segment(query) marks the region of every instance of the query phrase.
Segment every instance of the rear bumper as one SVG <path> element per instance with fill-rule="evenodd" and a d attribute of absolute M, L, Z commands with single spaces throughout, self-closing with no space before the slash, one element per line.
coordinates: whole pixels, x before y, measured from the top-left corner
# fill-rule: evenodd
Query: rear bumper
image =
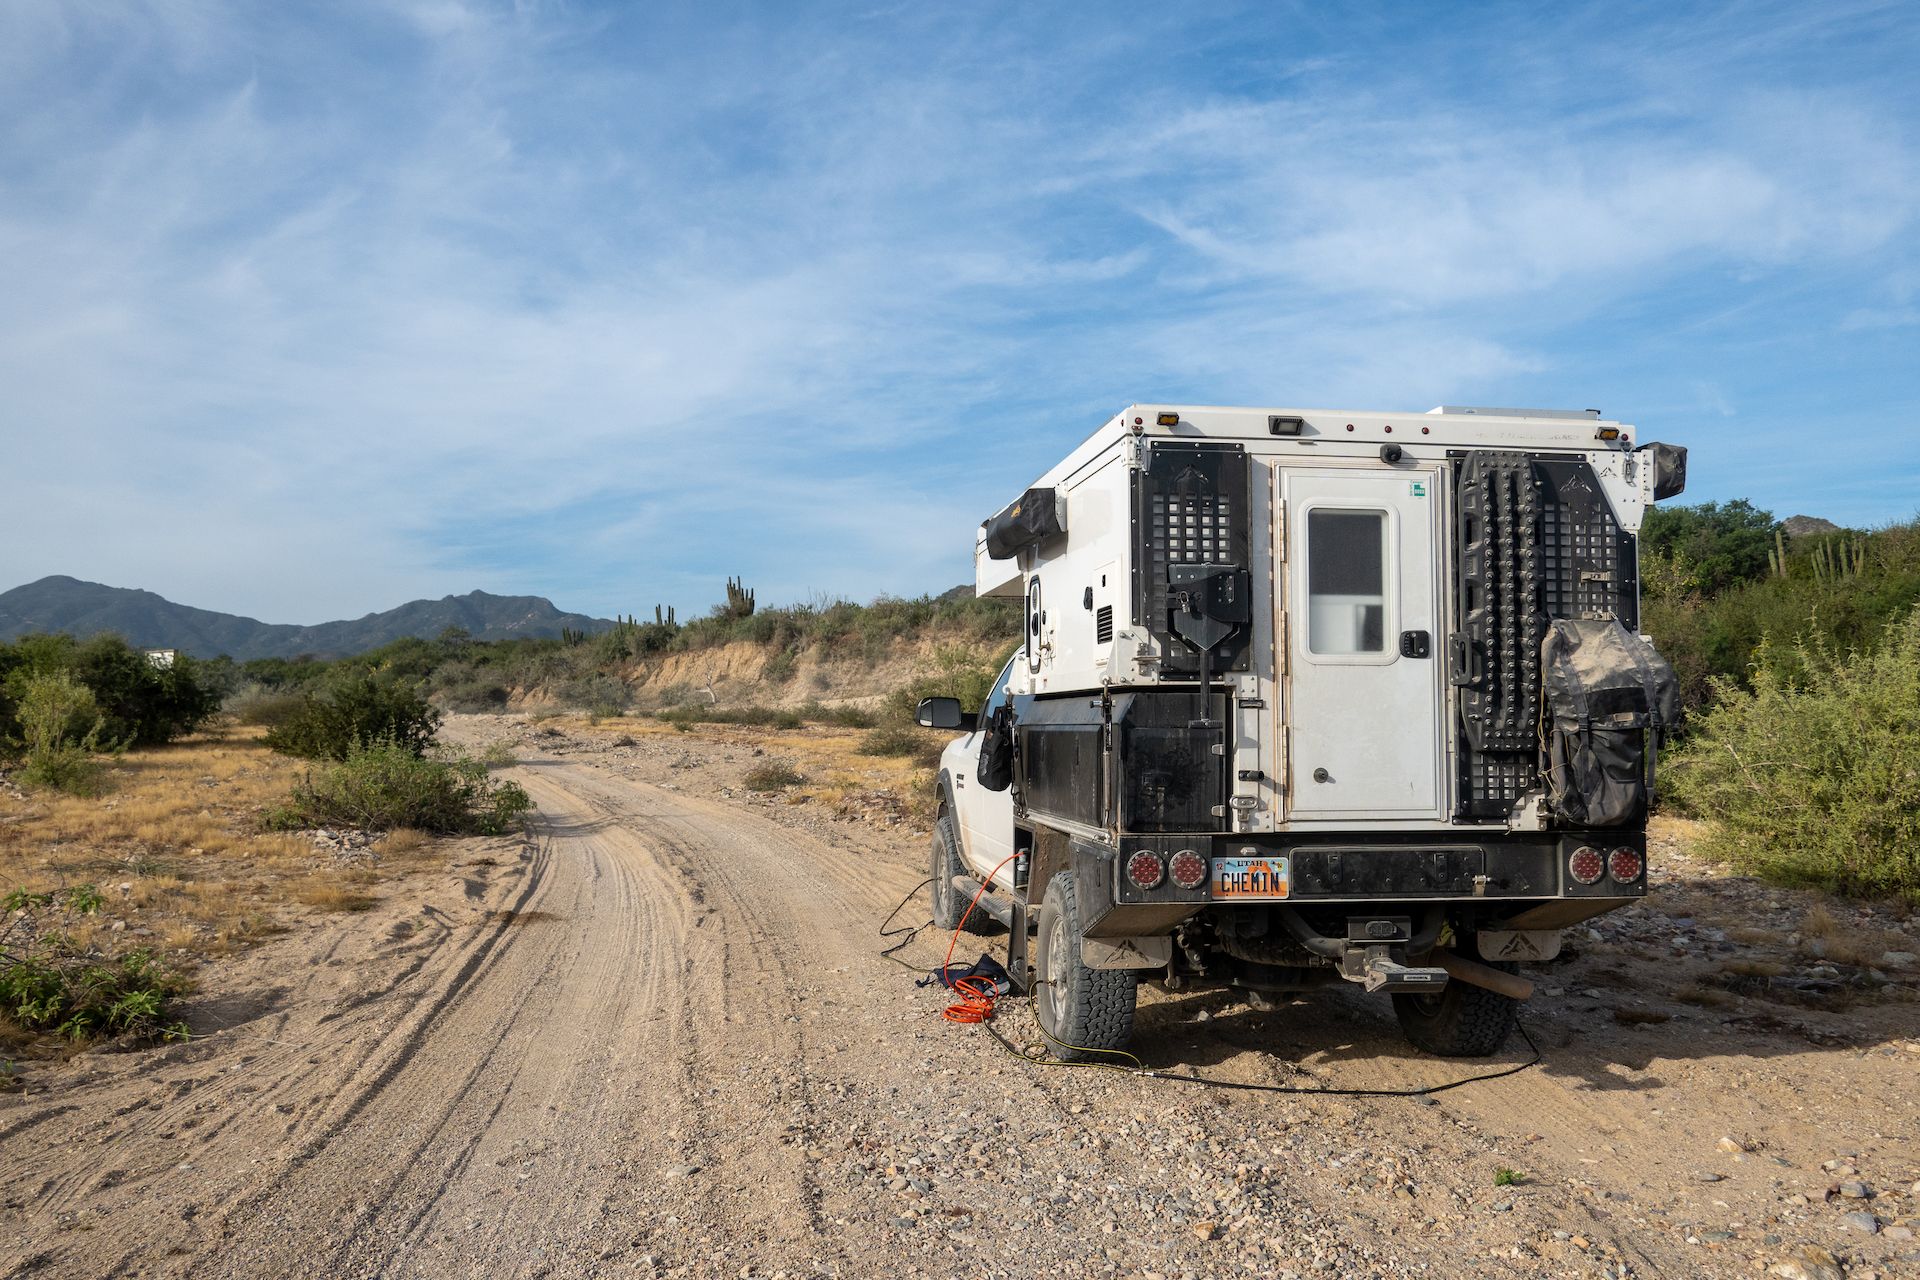
<path fill-rule="evenodd" d="M 1645 872 L 1630 883 L 1604 876 L 1594 885 L 1578 884 L 1567 871 L 1571 854 L 1585 844 L 1603 852 L 1625 847 L 1645 856 L 1645 835 L 1637 830 L 1513 833 L 1454 828 L 1432 832 L 1241 836 L 1123 836 L 1115 850 L 1076 842 L 1072 861 L 1081 903 L 1103 906 L 1088 932 L 1099 937 L 1162 933 L 1198 911 L 1211 906 L 1286 902 L 1298 905 L 1485 904 L 1485 916 L 1530 916 L 1570 923 L 1626 904 L 1645 893 Z M 1286 859 L 1289 874 L 1286 894 L 1254 898 L 1217 896 L 1212 879 L 1194 889 L 1181 889 L 1166 878 L 1154 889 L 1141 889 L 1123 874 L 1129 856 L 1147 849 L 1166 859 L 1187 848 L 1208 858 Z"/>

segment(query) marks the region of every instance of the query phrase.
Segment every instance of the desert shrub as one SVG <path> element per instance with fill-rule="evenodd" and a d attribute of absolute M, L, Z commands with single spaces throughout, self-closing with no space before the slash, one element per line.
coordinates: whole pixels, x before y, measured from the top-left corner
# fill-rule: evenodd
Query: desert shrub
<path fill-rule="evenodd" d="M 901 725 L 888 725 L 870 730 L 863 738 L 857 749 L 860 754 L 891 757 L 907 757 L 926 768 L 937 764 L 946 740 L 930 736 L 927 731 Z"/>
<path fill-rule="evenodd" d="M 853 728 L 869 728 L 876 722 L 873 713 L 856 706 L 829 706 L 813 701 L 791 709 L 760 706 L 724 707 L 696 703 L 663 709 L 655 713 L 656 718 L 681 726 L 695 723 L 749 725 L 790 730 L 801 728 L 808 724 L 825 724 Z"/>
<path fill-rule="evenodd" d="M 512 745 L 503 740 L 495 740 L 487 745 L 481 756 L 482 763 L 491 768 L 507 767 L 515 764 L 517 759 Z"/>
<path fill-rule="evenodd" d="M 797 667 L 798 649 L 790 647 L 781 649 L 768 659 L 763 669 L 763 677 L 774 683 L 785 683 L 794 677 Z"/>
<path fill-rule="evenodd" d="M 1920 521 L 1859 533 L 1845 532 L 1778 541 L 1787 554 L 1774 571 L 1757 578 L 1736 579 L 1711 591 L 1700 586 L 1702 575 L 1683 557 L 1665 557 L 1643 540 L 1641 625 L 1676 669 L 1688 707 L 1696 710 L 1711 701 L 1716 677 L 1747 688 L 1757 665 L 1766 664 L 1780 674 L 1792 677 L 1800 649 L 1793 640 L 1842 652 L 1872 648 L 1887 625 L 1920 603 Z M 1729 576 L 1734 566 L 1751 564 L 1750 545 L 1739 556 L 1724 547 L 1711 552 L 1726 573 L 1715 570 L 1708 578 Z M 1778 642 L 1761 649 L 1766 636 Z"/>
<path fill-rule="evenodd" d="M 899 723 L 912 723 L 919 701 L 929 697 L 955 697 L 968 711 L 977 711 L 985 702 L 1017 641 L 984 658 L 961 646 L 946 646 L 936 651 L 933 671 L 917 678 L 892 692 L 885 701 L 885 709 L 889 718 Z"/>
<path fill-rule="evenodd" d="M 414 684 L 367 674 L 350 674 L 328 681 L 318 690 L 305 693 L 298 711 L 264 735 L 267 746 L 284 754 L 311 759 L 344 760 L 358 748 L 378 742 L 416 756 L 424 755 L 440 725 L 441 713 L 423 698 Z"/>
<path fill-rule="evenodd" d="M 309 654 L 290 659 L 274 657 L 250 660 L 239 665 L 239 671 L 243 680 L 272 689 L 301 688 L 315 685 L 332 673 L 331 665 Z"/>
<path fill-rule="evenodd" d="M 799 708 L 799 713 L 803 720 L 809 723 L 831 724 L 842 727 L 867 729 L 875 726 L 876 718 L 872 712 L 862 707 L 849 705 L 827 706 L 817 701 L 812 701 Z"/>
<path fill-rule="evenodd" d="M 301 710 L 305 700 L 302 694 L 253 683 L 240 689 L 228 699 L 225 708 L 239 723 L 270 728 L 284 724 Z"/>
<path fill-rule="evenodd" d="M 90 794 L 96 787 L 98 769 L 93 757 L 102 749 L 101 737 L 105 722 L 92 691 L 66 671 L 27 675 L 18 685 L 17 712 L 24 750 L 24 764 L 20 775 L 27 781 L 76 794 Z"/>
<path fill-rule="evenodd" d="M 612 716 L 622 714 L 631 703 L 631 691 L 624 681 L 610 674 L 593 672 L 568 680 L 555 689 L 556 699 L 563 704 L 599 716 Z"/>
<path fill-rule="evenodd" d="M 148 950 L 135 950 L 110 959 L 76 955 L 54 948 L 18 957 L 0 951 L 0 1010 L 23 1028 L 49 1032 L 78 1042 L 104 1036 L 127 1035 L 142 1039 L 182 1039 L 188 1034 L 185 1024 L 171 1017 L 170 1001 L 187 989 L 184 979 L 158 962 Z"/>
<path fill-rule="evenodd" d="M 1771 880 L 1864 895 L 1896 895 L 1920 902 L 1920 608 L 1893 625 L 1872 648 L 1845 653 L 1819 641 L 1798 640 L 1780 657 L 1765 643 L 1749 689 L 1716 679 L 1713 703 L 1700 718 L 1688 743 L 1669 760 L 1665 775 L 1671 797 L 1689 812 L 1713 821 L 1703 851 Z"/>
<path fill-rule="evenodd" d="M 457 664 L 452 668 L 436 672 L 434 700 L 451 711 L 475 713 L 497 712 L 506 709 L 512 692 L 501 678 L 482 669 L 466 664 Z"/>
<path fill-rule="evenodd" d="M 529 796 L 516 782 L 490 780 L 484 762 L 463 757 L 440 759 L 423 757 L 405 744 L 379 742 L 352 747 L 344 759 L 321 764 L 299 783 L 287 803 L 269 815 L 268 825 L 286 830 L 335 825 L 383 832 L 406 827 L 445 834 L 503 834 L 534 806 Z"/>
<path fill-rule="evenodd" d="M 171 1001 L 187 989 L 185 978 L 158 962 L 148 950 L 134 950 L 113 957 L 72 945 L 66 928 L 76 917 L 97 914 L 103 901 L 93 885 L 77 885 L 58 893 L 33 893 L 16 889 L 0 902 L 13 917 L 0 941 L 0 1014 L 25 1030 L 48 1032 L 78 1042 L 105 1036 L 128 1036 L 142 1039 L 185 1038 L 187 1028 L 171 1016 Z"/>
<path fill-rule="evenodd" d="M 699 723 L 749 725 L 785 729 L 797 729 L 803 727 L 805 721 L 799 711 L 759 706 L 725 707 L 696 704 L 690 704 L 657 712 L 658 719 L 679 725 Z"/>
<path fill-rule="evenodd" d="M 776 759 L 764 762 L 751 768 L 745 776 L 744 783 L 747 789 L 758 792 L 777 791 L 800 784 L 804 779 L 791 762 L 783 759 Z"/>

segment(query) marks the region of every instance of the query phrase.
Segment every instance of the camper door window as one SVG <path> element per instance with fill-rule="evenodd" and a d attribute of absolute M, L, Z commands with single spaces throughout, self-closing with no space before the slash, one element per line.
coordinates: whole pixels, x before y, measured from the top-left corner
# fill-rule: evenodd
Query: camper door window
<path fill-rule="evenodd" d="M 1308 513 L 1308 649 L 1313 654 L 1331 656 L 1384 653 L 1385 647 L 1387 512 L 1380 510 L 1313 509 Z"/>

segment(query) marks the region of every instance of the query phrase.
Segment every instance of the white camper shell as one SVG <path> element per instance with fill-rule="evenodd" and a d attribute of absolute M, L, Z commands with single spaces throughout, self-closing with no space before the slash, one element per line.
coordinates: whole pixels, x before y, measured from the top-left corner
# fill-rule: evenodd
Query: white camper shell
<path fill-rule="evenodd" d="M 992 880 L 988 906 L 1014 926 L 1011 971 L 1027 980 L 1029 915 L 1038 913 L 1042 1026 L 1069 1057 L 1124 1041 L 1137 980 L 1228 984 L 1256 992 L 1298 990 L 1338 976 L 1391 992 L 1413 1039 L 1441 1053 L 1489 1053 L 1511 1026 L 1515 959 L 1549 959 L 1563 926 L 1630 901 L 1644 891 L 1644 821 L 1659 733 L 1677 714 L 1670 672 L 1638 632 L 1637 534 L 1645 506 L 1684 484 L 1685 450 L 1638 443 L 1636 429 L 1593 412 L 1455 408 L 1406 413 L 1136 404 L 1114 416 L 975 533 L 977 593 L 1025 598 L 1026 637 L 979 722 L 939 702 L 922 706 L 922 723 L 973 729 L 944 756 L 935 847 L 936 914 L 954 918 L 962 893 Z"/>

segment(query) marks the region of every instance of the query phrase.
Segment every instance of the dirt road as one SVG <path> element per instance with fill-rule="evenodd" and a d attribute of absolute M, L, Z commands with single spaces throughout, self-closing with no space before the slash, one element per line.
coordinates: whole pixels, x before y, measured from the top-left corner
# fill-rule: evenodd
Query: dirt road
<path fill-rule="evenodd" d="M 876 921 L 924 875 L 917 832 L 821 821 L 735 792 L 748 747 L 667 739 L 615 742 L 582 734 L 533 738 L 517 772 L 541 806 L 537 842 L 482 849 L 450 880 L 332 931 L 274 945 L 306 949 L 196 1009 L 205 1039 L 143 1055 L 87 1056 L 44 1092 L 0 1104 L 0 1274 L 26 1276 L 700 1276 L 1755 1275 L 1920 1275 L 1920 1249 L 1904 1224 L 1920 1217 L 1917 1006 L 1898 1002 L 1742 1025 L 1740 1009 L 1612 1016 L 1658 997 L 1644 956 L 1598 944 L 1553 979 L 1569 989 L 1528 1016 L 1546 1062 L 1521 1074 L 1420 1099 L 1260 1094 L 1020 1063 L 981 1031 L 940 1022 L 941 1000 L 877 953 Z M 1383 1004 L 1340 991 L 1263 1014 L 1221 994 L 1147 997 L 1137 1047 L 1149 1062 L 1223 1080 L 1379 1089 L 1438 1084 L 1474 1071 L 1407 1052 Z M 1010 1001 L 1000 1019 L 1017 1042 L 1031 1035 L 1025 1007 Z M 1873 1197 L 1827 1199 L 1828 1186 L 1856 1180 Z M 940 948 L 924 934 L 905 954 L 930 966 Z"/>

